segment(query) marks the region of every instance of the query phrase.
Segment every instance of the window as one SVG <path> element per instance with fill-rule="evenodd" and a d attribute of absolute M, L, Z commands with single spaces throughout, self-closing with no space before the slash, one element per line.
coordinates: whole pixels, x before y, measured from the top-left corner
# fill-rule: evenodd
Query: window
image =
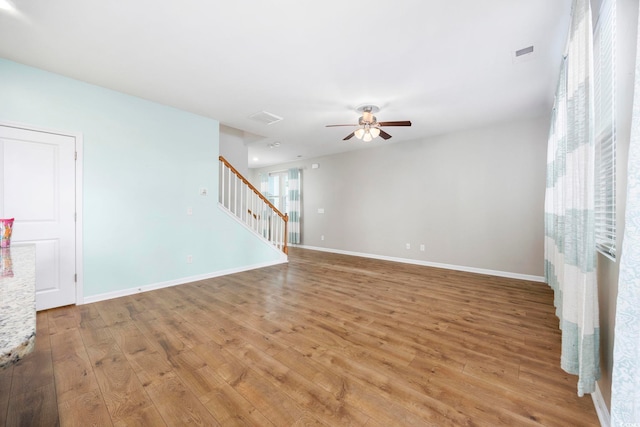
<path fill-rule="evenodd" d="M 615 177 L 616 171 L 615 164 L 616 160 L 615 109 L 615 17 L 616 11 L 615 0 L 603 0 L 594 34 L 594 48 L 595 146 L 595 221 L 596 243 L 597 250 L 615 261 L 616 255 L 616 201 L 615 192 L 616 182 Z"/>
<path fill-rule="evenodd" d="M 267 198 L 281 213 L 288 213 L 288 175 L 286 170 L 281 172 L 277 172 L 269 173 L 268 178 L 267 193 L 265 194 Z"/>

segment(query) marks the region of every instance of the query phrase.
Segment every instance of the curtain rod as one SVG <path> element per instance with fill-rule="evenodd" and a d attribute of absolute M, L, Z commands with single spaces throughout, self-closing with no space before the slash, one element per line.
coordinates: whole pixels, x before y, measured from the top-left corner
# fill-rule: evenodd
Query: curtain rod
<path fill-rule="evenodd" d="M 272 174 L 284 173 L 289 171 L 291 169 L 305 170 L 307 168 L 305 167 L 300 167 L 298 168 L 293 168 L 280 170 L 272 171 L 268 172 L 269 175 Z"/>

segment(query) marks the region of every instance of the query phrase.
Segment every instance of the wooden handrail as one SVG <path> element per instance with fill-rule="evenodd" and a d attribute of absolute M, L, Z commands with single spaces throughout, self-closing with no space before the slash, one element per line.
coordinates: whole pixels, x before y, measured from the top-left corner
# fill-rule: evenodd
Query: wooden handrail
<path fill-rule="evenodd" d="M 225 164 L 231 171 L 257 195 L 259 196 L 261 200 L 265 202 L 272 210 L 286 222 L 288 222 L 288 215 L 282 213 L 253 185 L 238 171 L 222 156 L 219 156 L 219 160 Z"/>

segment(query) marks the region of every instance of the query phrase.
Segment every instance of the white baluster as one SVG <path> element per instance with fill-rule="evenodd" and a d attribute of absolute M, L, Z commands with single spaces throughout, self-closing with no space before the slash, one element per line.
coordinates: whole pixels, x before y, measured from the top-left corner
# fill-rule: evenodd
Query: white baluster
<path fill-rule="evenodd" d="M 226 187 L 227 185 L 226 194 L 226 205 L 227 209 L 231 210 L 231 186 L 234 175 L 231 169 L 227 169 L 227 176 L 225 181 Z"/>
<path fill-rule="evenodd" d="M 245 190 L 246 186 L 241 186 L 240 193 L 240 200 L 239 205 L 240 203 L 239 210 L 239 218 L 244 221 L 246 222 L 245 219 L 245 214 L 244 216 L 245 209 L 243 209 L 244 203 L 244 195 L 246 192 Z"/>
<path fill-rule="evenodd" d="M 262 214 L 264 211 L 264 203 L 260 198 L 260 212 L 261 212 L 259 224 L 259 232 L 264 238 L 264 215 Z"/>
<path fill-rule="evenodd" d="M 220 162 L 220 168 L 221 172 L 220 181 L 220 185 L 221 189 L 220 194 L 220 200 L 224 207 L 225 202 L 224 199 L 225 194 L 224 191 L 224 178 L 226 166 L 223 162 Z"/>
<path fill-rule="evenodd" d="M 279 232 L 278 234 L 279 223 L 278 218 L 279 220 L 279 216 L 274 212 L 273 215 L 273 225 L 272 238 L 272 242 L 277 248 L 278 246 L 278 240 Z"/>
<path fill-rule="evenodd" d="M 255 193 L 252 192 L 252 202 L 251 213 L 252 229 L 257 232 L 257 217 L 255 216 L 256 208 L 256 200 Z"/>
<path fill-rule="evenodd" d="M 238 216 L 237 204 L 237 200 L 238 184 L 239 178 L 236 174 L 236 178 L 234 184 L 234 194 L 233 207 L 234 207 L 233 211 L 236 216 Z"/>

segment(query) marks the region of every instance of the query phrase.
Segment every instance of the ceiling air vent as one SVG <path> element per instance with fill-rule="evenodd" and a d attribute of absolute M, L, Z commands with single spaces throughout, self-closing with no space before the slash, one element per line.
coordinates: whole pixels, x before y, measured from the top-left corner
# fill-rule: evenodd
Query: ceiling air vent
<path fill-rule="evenodd" d="M 264 124 L 270 125 L 279 121 L 283 120 L 283 118 L 268 112 L 264 111 L 260 111 L 249 116 L 249 118 L 255 120 Z"/>
<path fill-rule="evenodd" d="M 520 62 L 527 61 L 533 57 L 534 55 L 534 46 L 532 45 L 527 47 L 517 50 L 514 51 L 513 60 L 514 63 Z"/>
<path fill-rule="evenodd" d="M 515 56 L 518 57 L 532 53 L 533 53 L 534 49 L 534 47 L 533 45 L 528 47 L 520 49 L 515 52 Z"/>

